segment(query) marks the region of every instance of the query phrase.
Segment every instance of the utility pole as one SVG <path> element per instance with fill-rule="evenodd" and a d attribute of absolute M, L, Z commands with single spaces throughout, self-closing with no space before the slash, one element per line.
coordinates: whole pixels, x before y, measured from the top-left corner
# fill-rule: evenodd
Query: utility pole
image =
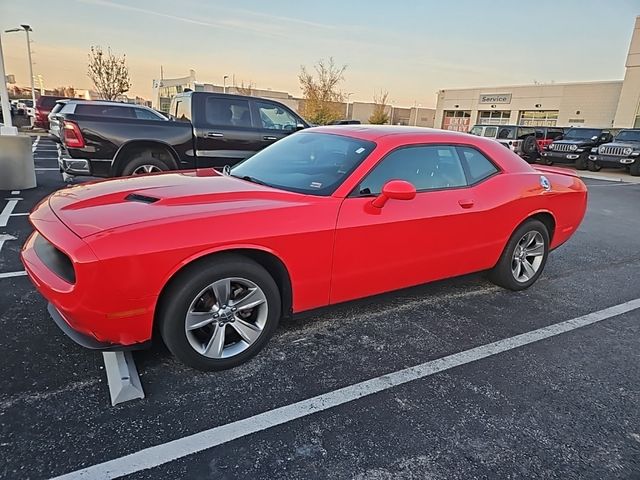
<path fill-rule="evenodd" d="M 14 130 L 12 122 L 10 105 L 6 83 L 6 74 L 4 66 L 3 51 L 2 49 L 1 36 L 0 37 L 0 98 L 3 116 L 3 121 L 4 127 L 2 127 L 2 134 L 9 134 L 13 131 L 17 135 L 17 129 Z"/>
<path fill-rule="evenodd" d="M 35 91 L 35 86 L 34 79 L 32 58 L 30 38 L 29 33 L 33 29 L 27 24 L 23 24 L 19 26 L 22 28 L 16 28 L 4 31 L 7 33 L 25 31 L 26 35 L 28 57 L 30 78 L 31 92 L 32 96 L 33 108 L 35 109 L 36 100 Z M 33 116 L 31 119 L 32 126 L 35 120 L 35 119 Z M 3 77 L 3 81 L 5 80 Z"/>

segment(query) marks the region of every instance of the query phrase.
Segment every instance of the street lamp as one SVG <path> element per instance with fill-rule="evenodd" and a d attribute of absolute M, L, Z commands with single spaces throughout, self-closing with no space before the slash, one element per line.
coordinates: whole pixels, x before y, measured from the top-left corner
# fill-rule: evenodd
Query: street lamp
<path fill-rule="evenodd" d="M 35 95 L 35 91 L 33 69 L 30 40 L 29 33 L 33 31 L 29 24 L 23 24 L 18 28 L 10 29 L 4 31 L 7 33 L 17 32 L 24 31 L 26 34 L 27 48 L 29 65 L 30 79 L 31 90 L 32 98 L 33 105 L 32 106 L 35 110 L 36 99 Z M 32 125 L 35 119 L 36 118 L 32 117 L 31 119 Z"/>
<path fill-rule="evenodd" d="M 224 75 L 223 78 L 223 93 L 227 93 L 226 81 L 229 77 L 228 75 Z"/>
<path fill-rule="evenodd" d="M 346 106 L 345 119 L 349 119 L 349 99 L 351 95 L 353 95 L 354 92 L 350 92 L 345 94 L 346 98 Z"/>
<path fill-rule="evenodd" d="M 0 127 L 0 134 L 8 134 L 10 133 L 17 134 L 17 130 L 13 130 L 10 104 L 7 89 L 2 46 L 1 39 L 0 40 L 0 100 L 3 117 L 3 121 L 4 127 Z"/>

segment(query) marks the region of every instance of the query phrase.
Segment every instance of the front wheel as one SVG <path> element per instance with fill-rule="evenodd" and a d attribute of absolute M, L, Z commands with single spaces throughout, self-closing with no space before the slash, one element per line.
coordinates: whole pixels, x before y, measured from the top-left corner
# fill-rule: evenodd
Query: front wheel
<path fill-rule="evenodd" d="M 592 160 L 588 160 L 587 165 L 588 170 L 593 172 L 597 172 L 601 170 L 602 167 Z"/>
<path fill-rule="evenodd" d="M 588 155 L 582 154 L 575 160 L 575 164 L 574 165 L 577 170 L 586 170 L 588 167 Z"/>
<path fill-rule="evenodd" d="M 159 311 L 159 328 L 162 338 L 173 355 L 190 367 L 206 371 L 227 369 L 245 362 L 261 350 L 276 329 L 281 313 L 281 299 L 277 285 L 268 272 L 258 263 L 241 256 L 226 256 L 204 261 L 186 269 L 175 279 L 163 295 Z"/>
<path fill-rule="evenodd" d="M 635 176 L 640 176 L 640 160 L 636 160 L 629 168 L 629 171 L 630 175 Z"/>
<path fill-rule="evenodd" d="M 539 278 L 545 266 L 549 250 L 549 233 L 545 225 L 538 220 L 532 219 L 522 224 L 513 234 L 506 246 L 497 264 L 489 273 L 489 277 L 492 282 L 505 288 L 516 291 L 528 288 Z"/>

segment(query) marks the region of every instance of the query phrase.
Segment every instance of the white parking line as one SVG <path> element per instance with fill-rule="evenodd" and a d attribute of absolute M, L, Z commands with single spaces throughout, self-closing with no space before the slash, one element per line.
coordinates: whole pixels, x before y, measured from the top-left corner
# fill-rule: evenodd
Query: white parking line
<path fill-rule="evenodd" d="M 573 319 L 458 353 L 378 377 L 272 410 L 257 415 L 138 451 L 134 453 L 57 477 L 53 480 L 88 479 L 112 479 L 155 467 L 245 436 L 356 400 L 425 377 L 546 339 L 620 315 L 640 308 L 640 298 L 633 300 Z"/>
<path fill-rule="evenodd" d="M 0 214 L 0 227 L 6 226 L 9 219 L 18 201 L 23 200 L 20 198 L 9 198 L 7 204 L 4 208 Z"/>
<path fill-rule="evenodd" d="M 38 136 L 33 144 L 32 148 L 32 152 L 35 152 L 38 146 L 40 139 L 40 137 Z"/>
<path fill-rule="evenodd" d="M 0 279 L 7 278 L 17 277 L 21 276 L 25 276 L 27 275 L 26 271 L 17 271 L 19 272 L 14 272 L 0 273 Z"/>

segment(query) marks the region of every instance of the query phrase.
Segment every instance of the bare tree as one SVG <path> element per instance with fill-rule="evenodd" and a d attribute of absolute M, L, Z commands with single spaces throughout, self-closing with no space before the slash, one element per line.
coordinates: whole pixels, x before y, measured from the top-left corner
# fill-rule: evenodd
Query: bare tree
<path fill-rule="evenodd" d="M 236 86 L 235 88 L 237 92 L 241 95 L 245 95 L 249 96 L 253 95 L 254 87 L 255 89 L 255 84 L 251 81 L 250 81 L 245 85 L 245 81 L 242 81 L 240 86 Z"/>
<path fill-rule="evenodd" d="M 374 93 L 374 107 L 372 115 L 369 117 L 368 122 L 371 124 L 387 124 L 389 121 L 389 115 L 386 110 L 388 106 L 388 91 L 382 90 L 378 93 Z"/>
<path fill-rule="evenodd" d="M 107 100 L 114 100 L 119 96 L 128 91 L 131 85 L 125 54 L 120 57 L 113 54 L 108 47 L 106 54 L 100 46 L 92 46 L 89 55 L 88 74 L 101 98 Z"/>
<path fill-rule="evenodd" d="M 332 57 L 327 61 L 320 59 L 314 66 L 315 74 L 309 72 L 306 67 L 302 66 L 298 77 L 303 96 L 303 102 L 300 109 L 303 116 L 312 123 L 320 125 L 328 124 L 342 117 L 344 106 L 340 104 L 344 101 L 344 95 L 338 86 L 344 79 L 344 73 L 347 68 L 346 64 L 338 68 Z"/>

